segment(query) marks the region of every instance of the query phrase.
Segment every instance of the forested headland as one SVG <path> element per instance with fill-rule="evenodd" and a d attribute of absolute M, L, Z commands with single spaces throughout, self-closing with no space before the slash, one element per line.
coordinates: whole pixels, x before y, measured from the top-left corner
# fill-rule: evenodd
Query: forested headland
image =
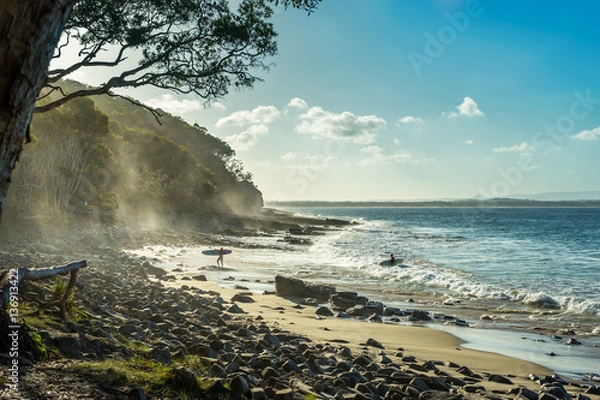
<path fill-rule="evenodd" d="M 52 111 L 35 115 L 31 125 L 30 142 L 26 145 L 13 175 L 6 206 L 6 222 L 25 219 L 81 215 L 105 221 L 117 218 L 123 220 L 158 218 L 164 221 L 183 216 L 200 216 L 213 213 L 224 214 L 253 215 L 263 208 L 262 194 L 252 182 L 252 175 L 244 169 L 235 152 L 226 142 L 210 134 L 205 127 L 190 124 L 161 110 L 160 124 L 152 113 L 122 98 L 106 96 L 77 98 Z M 81 88 L 81 84 L 74 82 L 64 82 L 65 91 Z"/>

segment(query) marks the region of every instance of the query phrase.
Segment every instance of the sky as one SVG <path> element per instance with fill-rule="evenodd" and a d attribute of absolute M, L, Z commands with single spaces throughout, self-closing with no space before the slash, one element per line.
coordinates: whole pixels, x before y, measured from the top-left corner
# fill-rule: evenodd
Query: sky
<path fill-rule="evenodd" d="M 526 193 L 600 191 L 600 26 L 597 22 L 600 3 L 592 1 L 442 0 L 324 0 L 317 11 L 309 16 L 298 10 L 278 10 L 274 18 L 278 39 L 279 52 L 270 71 L 258 73 L 265 80 L 251 89 L 232 93 L 207 107 L 201 99 L 148 88 L 126 92 L 143 102 L 208 128 L 209 132 L 229 142 L 267 200 L 313 200 L 348 201 L 470 198 L 475 196 L 502 197 Z M 72 78 L 95 85 L 102 75 L 79 72 Z"/>

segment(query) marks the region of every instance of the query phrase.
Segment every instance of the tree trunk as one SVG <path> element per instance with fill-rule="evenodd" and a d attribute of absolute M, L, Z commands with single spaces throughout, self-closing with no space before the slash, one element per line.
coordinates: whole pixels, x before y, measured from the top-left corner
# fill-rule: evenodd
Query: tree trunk
<path fill-rule="evenodd" d="M 2 0 L 2 7 L 0 11 L 0 218 L 3 209 L 12 172 L 22 150 L 22 146 L 28 135 L 30 123 L 38 94 L 47 81 L 48 68 L 72 8 L 78 0 Z"/>

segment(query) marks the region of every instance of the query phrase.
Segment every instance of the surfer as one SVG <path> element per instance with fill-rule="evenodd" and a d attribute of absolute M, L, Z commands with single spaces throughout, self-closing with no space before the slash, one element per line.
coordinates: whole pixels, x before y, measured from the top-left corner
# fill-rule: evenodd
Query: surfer
<path fill-rule="evenodd" d="M 390 256 L 390 265 L 393 266 L 395 265 L 396 261 L 396 260 L 393 253 L 391 253 Z"/>
<path fill-rule="evenodd" d="M 219 256 L 217 260 L 217 266 L 225 267 L 224 266 L 223 258 L 224 254 L 224 249 L 221 247 L 219 251 Z"/>

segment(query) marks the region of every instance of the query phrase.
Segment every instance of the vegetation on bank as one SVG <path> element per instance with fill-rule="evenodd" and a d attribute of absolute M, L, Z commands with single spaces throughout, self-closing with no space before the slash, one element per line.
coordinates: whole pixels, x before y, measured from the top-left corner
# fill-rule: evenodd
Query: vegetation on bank
<path fill-rule="evenodd" d="M 97 96 L 93 98 L 77 98 L 52 111 L 36 115 L 32 123 L 31 142 L 27 144 L 13 175 L 13 183 L 7 199 L 7 216 L 25 217 L 72 214 L 100 216 L 122 216 L 143 218 L 150 214 L 168 215 L 222 213 L 252 214 L 263 207 L 262 195 L 252 182 L 252 175 L 244 170 L 234 151 L 227 143 L 212 135 L 203 127 L 190 125 L 181 119 L 162 112 L 160 125 L 150 112 L 123 99 L 106 96 Z M 65 90 L 75 90 L 83 85 L 73 82 L 64 82 Z"/>

